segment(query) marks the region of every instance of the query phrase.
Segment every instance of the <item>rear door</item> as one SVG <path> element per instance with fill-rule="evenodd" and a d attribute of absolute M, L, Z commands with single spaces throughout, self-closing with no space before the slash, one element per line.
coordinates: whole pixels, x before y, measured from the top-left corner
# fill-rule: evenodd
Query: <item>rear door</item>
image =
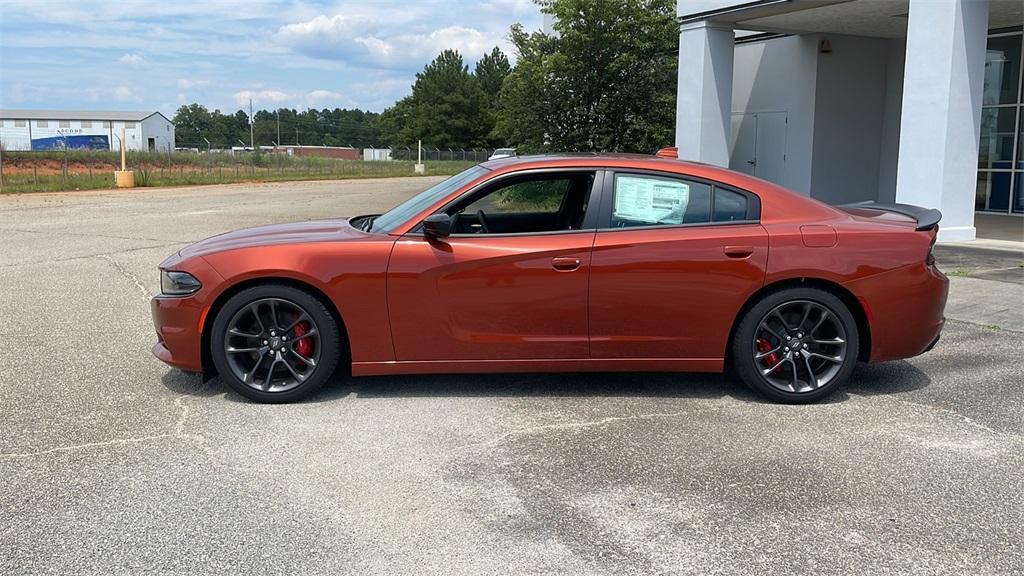
<path fill-rule="evenodd" d="M 591 258 L 589 331 L 592 358 L 723 358 L 731 325 L 743 303 L 763 285 L 768 251 L 768 235 L 759 223 L 760 203 L 756 195 L 705 181 L 650 171 L 618 171 L 606 174 L 599 225 Z"/>

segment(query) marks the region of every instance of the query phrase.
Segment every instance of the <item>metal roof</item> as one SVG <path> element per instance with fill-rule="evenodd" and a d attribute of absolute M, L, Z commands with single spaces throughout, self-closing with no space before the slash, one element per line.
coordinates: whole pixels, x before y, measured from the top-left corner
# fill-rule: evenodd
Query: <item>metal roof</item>
<path fill-rule="evenodd" d="M 113 121 L 141 121 L 153 115 L 158 114 L 169 121 L 163 114 L 157 111 L 113 111 L 91 110 L 47 110 L 13 109 L 0 109 L 0 119 L 37 120 L 90 120 Z"/>

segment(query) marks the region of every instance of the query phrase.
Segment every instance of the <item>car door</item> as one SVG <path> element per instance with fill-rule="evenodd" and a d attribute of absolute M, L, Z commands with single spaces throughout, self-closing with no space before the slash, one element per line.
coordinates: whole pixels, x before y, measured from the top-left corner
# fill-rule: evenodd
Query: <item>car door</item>
<path fill-rule="evenodd" d="M 589 355 L 587 289 L 596 214 L 588 211 L 590 194 L 598 175 L 594 169 L 518 174 L 488 182 L 441 210 L 455 218 L 452 235 L 441 239 L 429 239 L 416 229 L 395 242 L 388 266 L 387 298 L 397 361 L 475 360 L 587 359 Z"/>
<path fill-rule="evenodd" d="M 590 310 L 591 357 L 596 358 L 657 358 L 722 359 L 731 326 L 744 301 L 763 285 L 768 251 L 768 235 L 759 223 L 760 203 L 756 195 L 701 180 L 664 173 L 637 171 L 618 171 L 606 175 L 598 230 L 591 259 Z"/>

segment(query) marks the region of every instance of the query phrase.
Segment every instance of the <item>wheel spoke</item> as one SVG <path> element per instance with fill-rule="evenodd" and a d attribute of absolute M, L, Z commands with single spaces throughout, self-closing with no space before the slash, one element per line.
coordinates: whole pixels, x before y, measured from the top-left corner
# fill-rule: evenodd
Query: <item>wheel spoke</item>
<path fill-rule="evenodd" d="M 225 352 L 229 354 L 247 353 L 256 352 L 263 352 L 263 348 L 259 347 L 249 348 L 242 348 L 226 347 Z"/>
<path fill-rule="evenodd" d="M 257 360 L 255 365 L 251 369 L 250 371 L 245 374 L 243 378 L 243 382 L 247 384 L 254 383 L 254 376 L 256 371 L 262 363 L 265 355 L 260 355 L 259 359 Z"/>
<path fill-rule="evenodd" d="M 781 313 L 779 309 L 775 309 L 774 314 L 780 321 L 787 332 L 791 332 L 792 330 Z"/>
<path fill-rule="evenodd" d="M 272 382 L 274 369 L 280 361 L 278 356 L 276 356 L 270 365 L 265 381 L 260 387 L 265 391 L 269 391 Z"/>
<path fill-rule="evenodd" d="M 830 317 L 830 313 L 826 310 L 822 309 L 821 311 L 821 315 L 816 323 L 808 333 L 813 336 L 825 321 Z"/>
<path fill-rule="evenodd" d="M 785 362 L 786 362 L 786 358 L 784 358 L 779 360 L 776 364 L 768 368 L 762 369 L 762 374 L 766 376 L 773 372 Z"/>
<path fill-rule="evenodd" d="M 786 341 L 786 338 L 773 329 L 768 325 L 767 321 L 763 321 L 759 327 L 759 330 L 763 329 L 768 332 L 777 339 L 781 343 Z"/>
<path fill-rule="evenodd" d="M 260 328 L 260 333 L 262 334 L 266 332 L 266 328 L 264 325 L 259 313 L 259 302 L 254 302 L 256 303 L 251 304 L 249 308 L 255 317 L 258 324 Z"/>
<path fill-rule="evenodd" d="M 791 385 L 794 392 L 797 392 L 799 387 L 798 372 L 797 365 L 792 357 L 786 357 L 792 367 L 792 381 Z"/>
<path fill-rule="evenodd" d="M 839 356 L 833 357 L 811 352 L 809 355 L 810 357 L 819 358 L 833 363 L 840 364 L 843 362 L 843 357 Z"/>
<path fill-rule="evenodd" d="M 802 355 L 804 362 L 805 366 L 807 370 L 809 378 L 809 383 L 813 389 L 819 387 L 819 381 L 811 366 L 810 361 L 810 355 L 806 352 Z"/>
<path fill-rule="evenodd" d="M 781 345 L 769 351 L 759 353 L 755 355 L 755 359 L 759 360 L 770 355 L 779 352 L 782 347 Z"/>
<path fill-rule="evenodd" d="M 304 320 L 309 319 L 309 316 L 303 311 L 288 327 L 283 330 L 286 333 L 290 332 L 297 325 Z"/>
<path fill-rule="evenodd" d="M 279 327 L 277 313 L 277 305 L 276 301 L 272 300 L 269 303 L 270 306 L 271 316 L 272 329 L 276 329 Z"/>
<path fill-rule="evenodd" d="M 316 363 L 314 359 L 303 356 L 293 349 L 289 349 L 290 352 L 303 362 L 307 364 L 312 367 L 316 367 Z"/>
<path fill-rule="evenodd" d="M 826 345 L 838 345 L 845 344 L 845 340 L 841 338 L 837 337 L 832 339 L 822 340 L 816 339 L 812 340 L 815 344 Z"/>
<path fill-rule="evenodd" d="M 802 330 L 809 317 L 810 311 L 811 313 L 812 308 L 811 304 L 808 302 L 804 304 L 804 312 L 800 322 L 797 327 L 798 330 Z"/>
<path fill-rule="evenodd" d="M 297 336 L 293 338 L 292 342 L 296 342 L 305 338 L 316 335 L 317 331 L 315 329 L 298 336 Z"/>
<path fill-rule="evenodd" d="M 297 372 L 293 366 L 287 361 L 282 361 L 282 364 L 286 367 L 296 380 L 296 381 L 301 382 L 305 380 L 306 376 Z"/>
<path fill-rule="evenodd" d="M 231 328 L 228 332 L 232 335 L 247 338 L 259 338 L 260 334 L 255 334 L 243 332 L 235 328 Z"/>

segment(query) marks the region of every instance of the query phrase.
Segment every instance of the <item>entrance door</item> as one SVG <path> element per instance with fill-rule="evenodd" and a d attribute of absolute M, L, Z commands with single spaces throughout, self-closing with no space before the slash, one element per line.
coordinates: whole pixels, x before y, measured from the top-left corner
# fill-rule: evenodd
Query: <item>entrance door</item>
<path fill-rule="evenodd" d="M 155 138 L 148 138 L 148 147 L 149 151 L 155 151 L 156 149 L 156 145 Z"/>
<path fill-rule="evenodd" d="M 776 183 L 783 184 L 785 173 L 786 149 L 786 132 L 788 117 L 787 112 L 761 112 L 748 114 L 732 114 L 732 140 L 733 146 L 730 158 L 730 169 L 738 171 Z"/>

